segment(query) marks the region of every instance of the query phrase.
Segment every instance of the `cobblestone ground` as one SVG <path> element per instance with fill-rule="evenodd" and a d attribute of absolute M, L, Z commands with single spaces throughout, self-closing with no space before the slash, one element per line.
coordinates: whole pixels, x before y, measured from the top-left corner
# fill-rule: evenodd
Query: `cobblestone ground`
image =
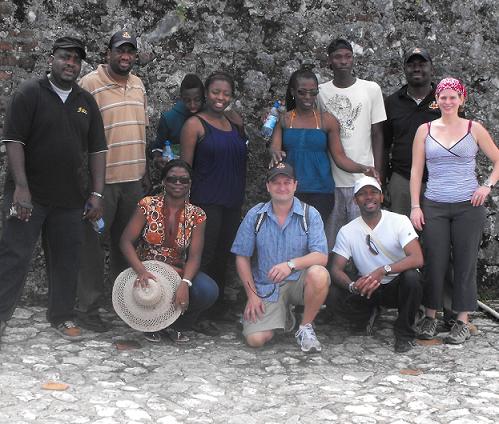
<path fill-rule="evenodd" d="M 0 423 L 110 423 L 222 423 L 226 424 L 287 423 L 497 423 L 499 414 L 499 323 L 477 312 L 473 320 L 479 332 L 463 346 L 436 345 L 416 347 L 406 355 L 393 353 L 392 315 L 385 313 L 376 324 L 374 336 L 353 335 L 330 324 L 317 326 L 317 334 L 323 345 L 322 355 L 304 355 L 290 334 L 281 335 L 269 346 L 259 351 L 245 347 L 236 324 L 222 324 L 222 336 L 212 337 L 195 334 L 188 345 L 179 346 L 172 343 L 150 344 L 140 334 L 126 327 L 115 315 L 108 313 L 104 316 L 113 322 L 113 330 L 102 334 L 87 332 L 83 341 L 70 343 L 57 336 L 47 325 L 43 307 L 18 308 L 3 337 L 0 353 Z M 45 390 L 41 387 L 50 380 L 68 385 L 64 391 Z"/>

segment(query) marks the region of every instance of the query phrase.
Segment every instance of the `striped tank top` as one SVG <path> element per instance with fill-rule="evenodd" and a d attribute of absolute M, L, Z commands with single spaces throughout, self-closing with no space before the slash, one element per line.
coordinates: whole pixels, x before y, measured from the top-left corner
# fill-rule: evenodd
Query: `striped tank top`
<path fill-rule="evenodd" d="M 476 155 L 478 151 L 478 145 L 471 132 L 472 121 L 470 119 L 467 133 L 451 147 L 447 148 L 443 145 L 431 135 L 431 122 L 427 124 L 428 132 L 425 142 L 425 148 L 426 164 L 429 175 L 425 193 L 425 197 L 430 200 L 437 202 L 450 203 L 469 201 L 478 186 L 477 178 L 475 173 L 476 161 Z"/>

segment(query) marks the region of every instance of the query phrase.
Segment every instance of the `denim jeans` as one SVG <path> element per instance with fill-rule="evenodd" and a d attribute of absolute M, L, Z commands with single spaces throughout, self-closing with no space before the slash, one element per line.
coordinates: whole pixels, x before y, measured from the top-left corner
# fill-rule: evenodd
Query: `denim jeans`
<path fill-rule="evenodd" d="M 15 218 L 5 219 L 12 202 L 12 193 L 6 191 L 3 208 L 3 229 L 0 241 L 0 321 L 6 321 L 10 319 L 21 295 L 30 266 L 32 255 L 40 234 L 43 233 L 43 248 L 45 256 L 48 280 L 48 304 L 47 319 L 53 325 L 72 319 L 76 294 L 77 272 L 79 267 L 82 238 L 82 218 L 83 208 L 65 208 L 44 206 L 32 201 L 34 207 L 30 220 L 26 223 Z"/>
<path fill-rule="evenodd" d="M 178 318 L 172 326 L 174 328 L 179 331 L 189 330 L 196 321 L 200 313 L 214 304 L 218 297 L 218 287 L 214 280 L 206 274 L 202 272 L 199 272 L 192 281 L 192 286 L 189 290 L 189 306 L 186 312 Z"/>

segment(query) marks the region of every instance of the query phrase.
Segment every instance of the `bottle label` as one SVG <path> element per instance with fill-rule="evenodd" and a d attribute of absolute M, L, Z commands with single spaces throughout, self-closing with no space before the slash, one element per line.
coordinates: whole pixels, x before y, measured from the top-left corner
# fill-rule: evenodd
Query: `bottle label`
<path fill-rule="evenodd" d="M 271 115 L 269 115 L 266 120 L 264 126 L 269 128 L 274 129 L 274 128 L 276 124 L 278 119 L 277 116 Z"/>

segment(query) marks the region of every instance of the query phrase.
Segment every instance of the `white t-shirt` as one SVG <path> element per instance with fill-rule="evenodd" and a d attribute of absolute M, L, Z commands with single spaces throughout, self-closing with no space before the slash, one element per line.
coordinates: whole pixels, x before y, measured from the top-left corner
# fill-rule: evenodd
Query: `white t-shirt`
<path fill-rule="evenodd" d="M 371 125 L 386 120 L 386 115 L 382 93 L 378 84 L 372 81 L 368 81 L 357 78 L 355 83 L 351 86 L 346 88 L 337 88 L 332 81 L 319 85 L 319 101 L 322 107 L 337 118 L 340 123 L 340 138 L 347 157 L 363 165 L 374 165 L 374 161 L 371 138 Z M 331 160 L 332 171 L 336 187 L 353 187 L 356 180 L 360 178 L 363 174 L 352 174 L 342 170 Z"/>
<path fill-rule="evenodd" d="M 419 238 L 407 216 L 383 210 L 381 220 L 372 231 L 374 237 L 383 247 L 376 246 L 376 241 L 371 238 L 379 253 L 376 255 L 371 252 L 367 244 L 366 240 L 368 233 L 361 221 L 363 217 L 358 217 L 341 228 L 337 236 L 333 252 L 342 256 L 347 259 L 352 258 L 355 265 L 362 276 L 367 275 L 375 269 L 398 261 L 404 258 L 406 255 L 403 249 L 407 244 L 413 240 Z M 381 283 L 385 284 L 389 282 L 399 274 L 391 274 L 384 277 Z M 391 257 L 386 256 L 383 250 L 388 252 Z"/>

